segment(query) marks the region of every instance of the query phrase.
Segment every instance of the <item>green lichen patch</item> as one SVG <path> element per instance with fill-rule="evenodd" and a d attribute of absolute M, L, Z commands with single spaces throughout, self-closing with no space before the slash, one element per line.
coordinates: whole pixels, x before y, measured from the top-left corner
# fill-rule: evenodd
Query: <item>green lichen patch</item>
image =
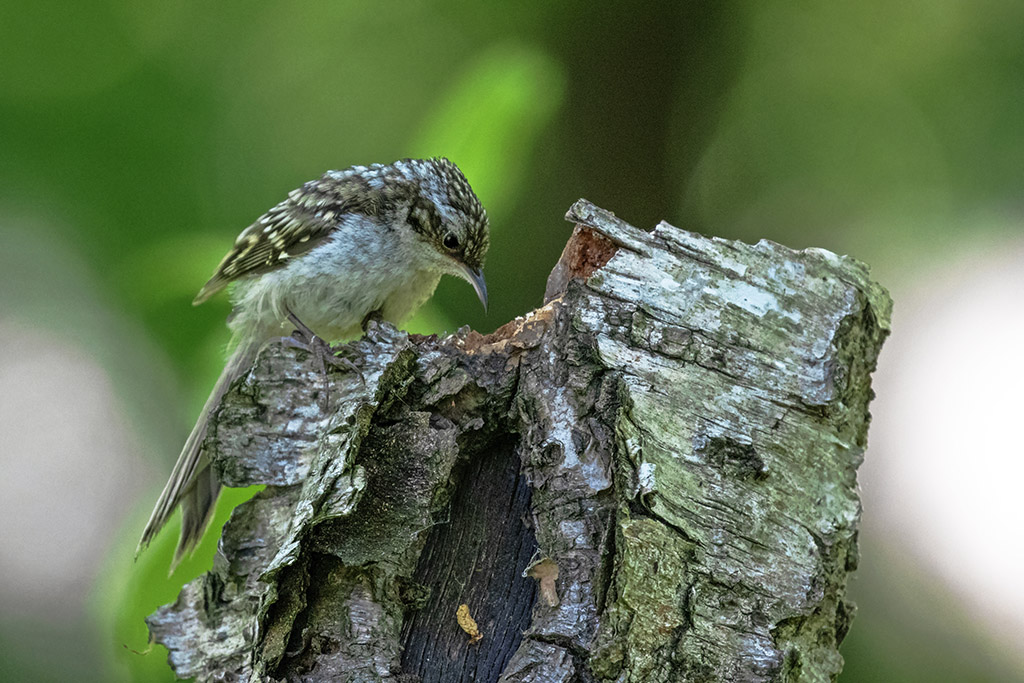
<path fill-rule="evenodd" d="M 625 675 L 625 680 L 636 681 L 660 680 L 656 672 L 669 666 L 673 655 L 673 645 L 685 631 L 690 618 L 687 612 L 688 570 L 693 558 L 694 547 L 666 526 L 652 519 L 642 517 L 633 519 L 624 513 L 617 526 L 615 576 L 595 642 L 596 646 L 589 663 L 594 674 L 603 679 L 615 679 Z"/>

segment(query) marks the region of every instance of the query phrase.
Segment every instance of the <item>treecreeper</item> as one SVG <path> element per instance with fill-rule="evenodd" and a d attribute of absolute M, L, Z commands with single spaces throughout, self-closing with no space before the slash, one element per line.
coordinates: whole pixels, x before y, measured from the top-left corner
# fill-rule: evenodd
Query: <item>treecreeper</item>
<path fill-rule="evenodd" d="M 199 305 L 231 283 L 233 308 L 227 322 L 232 334 L 229 358 L 183 448 L 143 532 L 137 553 L 150 543 L 180 503 L 182 510 L 182 528 L 172 567 L 195 548 L 208 525 L 221 485 L 203 449 L 209 417 L 233 381 L 247 373 L 263 344 L 296 330 L 289 343 L 306 347 L 330 362 L 335 354 L 325 341 L 358 337 L 371 315 L 399 325 L 431 296 L 444 273 L 469 281 L 486 308 L 487 294 L 482 267 L 490 239 L 487 214 L 459 167 L 443 157 L 422 160 L 406 159 L 387 165 L 354 166 L 340 171 L 329 171 L 292 192 L 243 231 L 192 303 Z"/>

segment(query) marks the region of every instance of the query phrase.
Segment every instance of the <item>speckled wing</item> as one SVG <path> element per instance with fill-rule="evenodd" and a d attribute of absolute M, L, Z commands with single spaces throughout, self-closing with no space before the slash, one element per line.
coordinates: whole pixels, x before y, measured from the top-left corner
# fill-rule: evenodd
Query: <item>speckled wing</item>
<path fill-rule="evenodd" d="M 239 235 L 232 249 L 223 259 L 210 279 L 195 297 L 193 305 L 201 304 L 233 281 L 243 276 L 260 274 L 280 268 L 289 260 L 312 249 L 324 241 L 337 226 L 341 216 L 346 213 L 356 212 L 370 215 L 377 210 L 372 196 L 358 178 L 341 176 L 335 172 L 329 172 L 320 178 L 306 183 L 289 194 L 288 198 L 272 208 Z"/>

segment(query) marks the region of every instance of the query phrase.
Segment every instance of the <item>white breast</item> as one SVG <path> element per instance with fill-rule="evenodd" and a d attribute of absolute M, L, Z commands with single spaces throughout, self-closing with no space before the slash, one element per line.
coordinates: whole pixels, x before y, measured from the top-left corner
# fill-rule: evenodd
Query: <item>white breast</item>
<path fill-rule="evenodd" d="M 364 217 L 354 217 L 341 227 L 323 244 L 295 258 L 282 268 L 237 282 L 232 294 L 235 310 L 228 324 L 237 338 L 263 340 L 287 334 L 295 327 L 286 319 L 288 309 L 319 336 L 327 340 L 353 338 L 361 333 L 360 325 L 369 313 L 379 311 L 384 319 L 399 325 L 431 296 L 442 274 L 423 252 L 431 248 L 410 230 L 385 228 Z"/>

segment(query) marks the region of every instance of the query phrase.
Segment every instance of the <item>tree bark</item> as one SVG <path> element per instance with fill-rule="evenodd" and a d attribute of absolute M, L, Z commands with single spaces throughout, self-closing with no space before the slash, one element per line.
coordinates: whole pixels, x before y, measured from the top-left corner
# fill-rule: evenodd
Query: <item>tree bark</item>
<path fill-rule="evenodd" d="M 167 647 L 177 675 L 225 681 L 822 681 L 835 679 L 843 664 L 838 649 L 854 613 L 845 586 L 856 563 L 860 507 L 855 476 L 866 446 L 871 373 L 889 326 L 891 301 L 859 262 L 818 249 L 795 251 L 767 241 L 752 245 L 698 235 L 661 223 L 651 232 L 641 231 L 581 199 L 566 217 L 578 224 L 550 278 L 544 306 L 484 336 L 466 329 L 446 338 L 413 336 L 373 323 L 364 339 L 352 343 L 362 373 L 331 370 L 326 380 L 304 352 L 273 344 L 263 351 L 251 373 L 231 387 L 212 421 L 207 449 L 226 486 L 268 485 L 228 521 L 213 568 L 147 620 L 154 639 Z"/>

